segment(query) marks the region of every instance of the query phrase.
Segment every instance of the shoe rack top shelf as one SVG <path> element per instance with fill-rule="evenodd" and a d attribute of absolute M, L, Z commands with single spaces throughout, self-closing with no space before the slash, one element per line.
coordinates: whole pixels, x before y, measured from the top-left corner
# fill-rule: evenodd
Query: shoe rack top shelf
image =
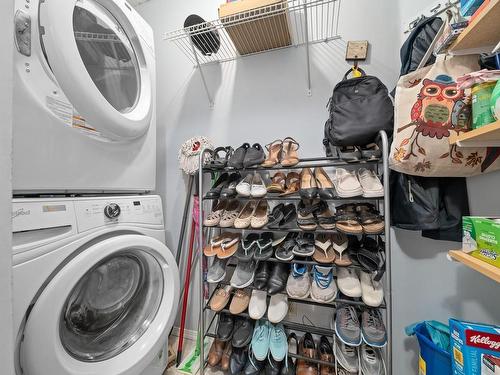
<path fill-rule="evenodd" d="M 461 263 L 470 268 L 499 283 L 500 283 L 500 269 L 483 261 L 472 256 L 466 253 L 461 250 L 453 250 L 448 253 L 451 258 L 456 261 Z"/>
<path fill-rule="evenodd" d="M 211 21 L 165 33 L 163 39 L 174 43 L 191 62 L 196 66 L 235 60 L 241 57 L 283 48 L 321 42 L 326 42 L 339 38 L 338 31 L 338 25 L 340 4 L 340 0 L 284 0 L 282 1 L 256 1 L 250 2 L 258 7 L 252 9 L 245 9 L 241 8 L 242 12 L 220 17 Z M 217 51 L 213 54 L 208 51 L 202 52 L 192 45 L 191 38 L 199 41 Z M 211 35 L 215 32 L 220 40 L 220 47 L 216 48 L 217 40 Z"/>
<path fill-rule="evenodd" d="M 299 163 L 293 166 L 284 166 L 278 165 L 271 167 L 264 167 L 260 166 L 238 169 L 226 167 L 226 168 L 216 170 L 208 167 L 203 168 L 203 173 L 220 172 L 234 172 L 238 171 L 242 172 L 265 171 L 295 170 L 300 169 L 321 167 L 325 168 L 332 167 L 353 166 L 366 165 L 375 165 L 380 163 L 380 161 L 375 161 L 361 160 L 357 162 L 346 162 L 337 158 L 329 157 L 322 158 L 306 158 L 300 159 Z"/>

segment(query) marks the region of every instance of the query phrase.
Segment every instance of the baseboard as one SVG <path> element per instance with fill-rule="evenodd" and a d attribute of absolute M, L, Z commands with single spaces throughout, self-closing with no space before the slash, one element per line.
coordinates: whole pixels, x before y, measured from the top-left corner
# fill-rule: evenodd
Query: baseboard
<path fill-rule="evenodd" d="M 185 329 L 184 332 L 184 338 L 192 341 L 196 341 L 197 337 L 197 332 L 198 331 Z M 180 333 L 180 331 L 179 327 L 174 327 L 172 331 L 172 336 L 179 337 Z"/>

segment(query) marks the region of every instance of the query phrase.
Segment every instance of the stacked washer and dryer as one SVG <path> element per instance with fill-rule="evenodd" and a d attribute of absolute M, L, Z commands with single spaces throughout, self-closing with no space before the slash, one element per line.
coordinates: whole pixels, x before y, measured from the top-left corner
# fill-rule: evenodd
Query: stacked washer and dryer
<path fill-rule="evenodd" d="M 17 334 L 15 360 L 16 375 L 160 375 L 166 366 L 166 339 L 175 319 L 179 296 L 179 275 L 175 260 L 165 243 L 165 230 L 161 199 L 148 193 L 154 190 L 156 169 L 156 107 L 154 39 L 152 29 L 125 0 L 15 0 L 15 47 L 13 182 L 13 269 L 14 327 Z"/>

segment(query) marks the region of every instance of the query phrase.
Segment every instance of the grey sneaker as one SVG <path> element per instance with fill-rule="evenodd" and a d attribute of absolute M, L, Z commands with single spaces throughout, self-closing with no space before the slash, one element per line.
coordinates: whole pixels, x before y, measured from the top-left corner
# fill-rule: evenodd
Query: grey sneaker
<path fill-rule="evenodd" d="M 209 268 L 207 275 L 207 282 L 212 283 L 217 283 L 221 281 L 225 278 L 226 274 L 226 265 L 229 259 L 230 258 L 223 259 L 217 258 L 219 257 L 215 257 L 213 262 L 211 266 Z"/>
<path fill-rule="evenodd" d="M 239 288 L 243 288 L 247 287 L 253 283 L 257 264 L 255 260 L 251 260 L 247 262 L 243 262 L 239 261 L 237 266 L 231 278 L 230 282 L 232 287 Z"/>
<path fill-rule="evenodd" d="M 358 357 L 357 348 L 345 344 L 337 338 L 335 348 L 335 352 L 336 358 L 339 364 L 349 373 L 358 373 L 359 369 L 359 362 Z"/>
<path fill-rule="evenodd" d="M 384 375 L 384 369 L 382 357 L 379 349 L 374 348 L 363 343 L 360 350 L 360 354 L 361 370 L 363 375 Z"/>
<path fill-rule="evenodd" d="M 379 309 L 368 309 L 363 311 L 361 320 L 362 334 L 363 341 L 367 344 L 374 347 L 384 347 L 387 343 L 387 338 L 386 329 L 382 317 L 382 315 Z"/>
<path fill-rule="evenodd" d="M 343 304 L 338 307 L 336 312 L 335 323 L 335 331 L 339 339 L 344 343 L 348 345 L 355 346 L 359 346 L 362 342 L 360 322 L 359 321 L 357 312 L 353 306 Z"/>

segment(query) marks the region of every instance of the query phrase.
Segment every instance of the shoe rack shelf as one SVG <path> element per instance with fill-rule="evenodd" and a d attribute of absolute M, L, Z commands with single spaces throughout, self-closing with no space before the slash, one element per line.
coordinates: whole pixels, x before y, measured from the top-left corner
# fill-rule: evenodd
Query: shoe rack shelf
<path fill-rule="evenodd" d="M 354 202 L 371 200 L 383 212 L 385 227 L 384 232 L 386 269 L 383 280 L 384 290 L 384 300 L 380 308 L 383 313 L 387 334 L 387 345 L 382 351 L 386 365 L 388 375 L 392 375 L 392 306 L 391 253 L 390 236 L 386 235 L 389 231 L 390 224 L 388 155 L 389 145 L 387 136 L 385 132 L 380 132 L 380 139 L 382 146 L 382 159 L 377 162 L 362 161 L 355 163 L 347 163 L 335 158 L 309 158 L 301 159 L 299 163 L 292 167 L 285 167 L 277 166 L 270 168 L 256 167 L 237 171 L 241 172 L 289 170 L 297 170 L 303 168 L 324 167 L 327 171 L 338 167 L 347 166 L 351 169 L 363 166 L 372 165 L 378 174 L 382 173 L 384 189 L 384 197 L 378 198 L 351 198 L 347 199 Z M 203 268 L 203 262 L 198 262 L 200 279 L 199 292 L 200 304 L 199 337 L 216 337 L 214 326 L 220 313 L 229 312 L 226 308 L 220 312 L 215 312 L 210 309 L 209 303 L 218 286 L 228 285 L 228 281 L 220 281 L 205 299 L 205 274 Z M 258 232 L 270 231 L 275 232 L 302 232 L 301 228 L 285 229 L 240 229 L 202 226 L 204 230 L 200 230 L 198 241 L 201 249 L 210 239 L 214 235 L 221 230 L 242 232 L 242 236 L 251 231 Z M 332 303 L 320 303 L 309 298 L 305 299 L 296 299 L 288 297 L 289 304 L 299 304 L 304 307 L 331 309 L 332 315 L 337 304 L 348 304 L 353 305 L 360 309 L 369 308 L 361 301 L 355 301 L 337 298 Z M 324 335 L 335 341 L 335 332 L 330 328 L 321 327 L 290 321 L 285 319 L 282 323 L 287 331 L 309 332 L 318 335 Z M 198 196 L 205 197 L 204 188 L 210 179 L 206 177 L 215 171 L 209 168 L 203 168 L 202 173 L 198 173 Z M 266 261 L 272 262 L 297 263 L 311 265 L 320 265 L 309 257 L 284 261 L 272 257 Z M 305 360 L 314 363 L 337 367 L 337 362 L 325 362 L 318 359 L 305 358 L 295 353 L 288 353 L 289 357 Z M 278 200 L 299 201 L 298 195 L 285 197 L 268 194 L 264 199 L 269 201 Z M 207 365 L 203 345 L 200 346 L 200 375 L 204 375 L 205 369 Z M 198 220 L 202 224 L 205 214 L 204 206 L 210 203 L 213 199 L 203 199 L 200 207 Z M 200 154 L 199 165 L 205 165 L 205 157 L 211 150 L 203 149 Z M 317 230 L 313 233 L 334 233 L 336 230 Z M 236 265 L 231 260 L 227 266 L 233 269 Z M 245 312 L 237 316 L 249 317 L 249 313 Z M 337 198 L 330 201 L 345 201 L 343 198 Z M 353 265 L 347 267 L 358 268 L 360 266 Z M 203 251 L 199 251 L 203 258 Z M 253 289 L 252 285 L 247 289 Z M 339 267 L 332 264 L 334 268 Z"/>
<path fill-rule="evenodd" d="M 325 43 L 340 38 L 338 31 L 341 0 L 284 0 L 280 1 L 265 1 L 255 2 L 257 8 L 245 10 L 228 16 L 223 16 L 211 21 L 165 33 L 163 39 L 174 44 L 200 72 L 203 84 L 208 97 L 210 106 L 214 106 L 214 100 L 206 82 L 203 67 L 210 64 L 232 61 L 248 56 L 291 47 L 303 47 L 306 59 L 307 94 L 311 96 L 310 51 L 310 45 L 317 43 Z M 196 48 L 193 40 L 197 41 L 209 46 L 214 53 L 207 51 L 203 52 Z M 221 45 L 216 49 L 217 40 L 212 36 L 215 32 L 218 36 Z"/>

